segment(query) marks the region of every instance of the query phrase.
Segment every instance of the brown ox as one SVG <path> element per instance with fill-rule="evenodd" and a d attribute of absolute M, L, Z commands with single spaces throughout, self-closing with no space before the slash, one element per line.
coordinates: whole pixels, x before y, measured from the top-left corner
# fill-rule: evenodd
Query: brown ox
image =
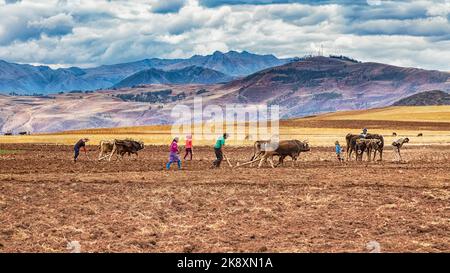
<path fill-rule="evenodd" d="M 141 141 L 137 141 L 130 139 L 126 139 L 124 140 L 115 140 L 115 145 L 117 154 L 121 156 L 123 159 L 123 157 L 127 152 L 128 156 L 131 156 L 131 154 L 136 154 L 134 155 L 138 156 L 138 151 L 144 149 L 144 143 Z M 113 151 L 114 153 L 114 148 Z"/>
<path fill-rule="evenodd" d="M 100 152 L 98 160 L 106 159 L 109 153 L 109 162 L 114 154 L 115 154 L 122 159 L 125 154 L 131 155 L 132 154 L 136 154 L 138 157 L 138 151 L 144 149 L 144 143 L 141 141 L 136 141 L 129 139 L 123 140 L 119 140 L 104 140 L 100 142 Z"/>
<path fill-rule="evenodd" d="M 254 153 L 250 160 L 250 162 L 261 158 L 261 157 L 269 146 L 269 150 L 271 146 L 271 143 L 278 143 L 278 139 L 276 135 L 275 137 L 271 137 L 273 138 L 269 140 L 261 140 L 255 141 L 254 146 Z M 253 162 L 249 165 L 253 166 Z"/>
<path fill-rule="evenodd" d="M 372 151 L 374 151 L 373 161 L 374 159 L 375 161 L 376 151 L 380 150 L 379 149 L 380 144 L 381 146 L 381 140 L 377 139 L 366 139 L 358 138 L 360 139 L 356 139 L 355 147 L 356 153 L 357 151 L 356 160 L 362 161 L 363 153 L 366 152 L 367 154 L 368 161 L 371 161 Z"/>
<path fill-rule="evenodd" d="M 347 156 L 347 160 L 351 160 L 352 152 L 355 151 L 356 153 L 356 140 L 359 139 L 376 139 L 380 140 L 380 142 L 376 148 L 377 149 L 373 149 L 374 153 L 373 161 L 374 159 L 375 161 L 376 153 L 379 152 L 380 154 L 380 159 L 378 160 L 382 161 L 382 158 L 384 146 L 384 138 L 382 135 L 376 134 L 368 134 L 365 138 L 360 135 L 349 134 L 348 133 L 346 137 L 346 141 L 347 147 L 346 145 Z"/>

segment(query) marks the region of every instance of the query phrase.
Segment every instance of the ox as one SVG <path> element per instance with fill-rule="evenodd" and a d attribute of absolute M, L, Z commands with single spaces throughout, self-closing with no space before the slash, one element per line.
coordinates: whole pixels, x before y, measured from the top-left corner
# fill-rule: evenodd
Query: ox
<path fill-rule="evenodd" d="M 264 154 L 266 146 L 267 146 L 270 144 L 271 140 L 257 140 L 259 141 L 255 141 L 254 146 L 254 153 L 250 161 L 254 161 L 254 160 L 258 159 Z"/>
<path fill-rule="evenodd" d="M 373 161 L 374 159 L 375 161 L 376 151 L 380 150 L 379 149 L 380 144 L 381 146 L 381 140 L 377 139 L 366 139 L 360 138 L 356 140 L 355 149 L 357 153 L 356 158 L 356 160 L 362 161 L 362 159 L 364 151 L 368 152 L 367 153 L 368 161 L 372 161 L 371 160 L 372 151 L 374 151 Z"/>
<path fill-rule="evenodd" d="M 271 142 L 265 145 L 265 149 L 258 166 L 259 169 L 265 161 L 269 161 L 272 168 L 275 168 L 273 161 L 273 156 L 278 156 L 280 157 L 278 165 L 283 164 L 283 160 L 288 156 L 292 158 L 294 162 L 297 160 L 301 152 L 305 152 L 310 151 L 309 145 L 307 141 L 302 142 L 298 140 L 284 140 L 286 141 L 275 142 Z"/>
<path fill-rule="evenodd" d="M 98 159 L 99 161 L 108 157 L 108 154 L 112 153 L 114 146 L 115 140 L 102 140 L 99 145 L 100 153 Z M 111 159 L 110 157 L 109 161 Z M 111 155 L 112 157 L 112 154 Z"/>
<path fill-rule="evenodd" d="M 129 139 L 121 140 L 104 140 L 100 142 L 100 152 L 98 160 L 101 160 L 107 158 L 109 153 L 109 162 L 114 154 L 115 154 L 122 159 L 125 154 L 131 155 L 132 154 L 136 154 L 138 157 L 138 151 L 144 149 L 144 143 L 141 141 L 137 141 Z"/>
<path fill-rule="evenodd" d="M 127 152 L 128 156 L 131 156 L 131 154 L 136 154 L 134 155 L 138 156 L 138 151 L 144 149 L 144 143 L 141 141 L 137 141 L 129 139 L 125 139 L 127 140 L 116 140 L 115 143 L 116 151 L 122 158 Z"/>

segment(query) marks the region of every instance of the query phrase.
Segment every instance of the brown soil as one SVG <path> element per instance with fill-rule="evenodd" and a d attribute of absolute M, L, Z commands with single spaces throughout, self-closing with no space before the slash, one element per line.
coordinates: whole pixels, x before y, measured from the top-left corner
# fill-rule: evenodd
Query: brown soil
<path fill-rule="evenodd" d="M 383 162 L 363 163 L 350 162 L 344 164 L 336 163 L 332 148 L 313 149 L 310 153 L 302 154 L 298 167 L 292 167 L 289 160 L 284 167 L 259 169 L 247 167 L 231 170 L 225 163 L 220 170 L 210 169 L 213 153 L 210 148 L 198 147 L 194 150 L 195 161 L 184 163 L 182 171 L 174 170 L 166 171 L 162 168 L 168 155 L 166 147 L 146 147 L 137 159 L 109 162 L 88 161 L 81 154 L 81 161 L 75 164 L 71 162 L 72 148 L 67 146 L 11 145 L 0 145 L 0 149 L 18 150 L 13 154 L 0 155 L 0 252 L 64 252 L 68 241 L 79 240 L 83 252 L 242 252 L 366 252 L 365 245 L 372 240 L 379 241 L 383 252 L 450 252 L 450 147 L 416 147 L 404 150 L 405 164 L 393 163 L 391 150 L 387 151 Z M 227 148 L 226 152 L 233 163 L 246 161 L 251 155 L 251 148 Z M 95 157 L 97 150 L 89 147 L 91 157 Z"/>

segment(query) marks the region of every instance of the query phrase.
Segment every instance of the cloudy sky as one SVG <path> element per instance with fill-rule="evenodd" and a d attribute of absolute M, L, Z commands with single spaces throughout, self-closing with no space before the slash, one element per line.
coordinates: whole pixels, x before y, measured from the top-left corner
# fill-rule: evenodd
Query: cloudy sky
<path fill-rule="evenodd" d="M 195 54 L 205 55 L 215 51 L 242 50 L 263 54 L 273 54 L 279 57 L 301 56 L 315 52 L 323 45 L 325 54 L 343 54 L 365 61 L 374 61 L 398 65 L 450 71 L 450 0 L 400 0 L 396 1 L 374 0 L 334 0 L 176 0 L 21 0 L 0 0 L 0 59 L 12 62 L 42 64 L 58 67 L 76 66 L 87 67 L 131 61 L 152 57 L 169 58 L 189 57 Z"/>

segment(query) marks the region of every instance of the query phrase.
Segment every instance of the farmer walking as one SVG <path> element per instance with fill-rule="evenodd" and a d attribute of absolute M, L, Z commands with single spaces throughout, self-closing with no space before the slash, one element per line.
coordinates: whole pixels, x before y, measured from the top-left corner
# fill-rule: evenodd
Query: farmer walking
<path fill-rule="evenodd" d="M 185 153 L 184 160 L 186 160 L 186 158 L 189 154 L 190 156 L 190 161 L 192 161 L 192 156 L 193 156 L 192 152 L 193 147 L 192 142 L 192 135 L 187 135 L 186 138 Z"/>
<path fill-rule="evenodd" d="M 89 140 L 88 138 L 84 138 L 82 139 L 81 139 L 75 144 L 74 149 L 74 161 L 76 164 L 80 151 L 80 150 L 82 147 L 85 153 L 86 157 L 88 157 L 86 148 L 86 144 Z"/>
<path fill-rule="evenodd" d="M 216 159 L 213 163 L 213 165 L 215 168 L 219 168 L 224 156 L 223 157 L 223 153 L 222 149 L 225 144 L 225 140 L 228 138 L 228 134 L 226 133 L 223 134 L 223 135 L 218 138 L 215 145 L 214 144 L 214 149 L 216 157 Z"/>
<path fill-rule="evenodd" d="M 175 137 L 172 142 L 170 146 L 170 150 L 169 161 L 166 165 L 166 169 L 169 170 L 172 163 L 177 162 L 178 168 L 180 171 L 181 167 L 181 161 L 179 157 L 179 153 L 178 144 L 179 138 L 177 137 Z"/>

